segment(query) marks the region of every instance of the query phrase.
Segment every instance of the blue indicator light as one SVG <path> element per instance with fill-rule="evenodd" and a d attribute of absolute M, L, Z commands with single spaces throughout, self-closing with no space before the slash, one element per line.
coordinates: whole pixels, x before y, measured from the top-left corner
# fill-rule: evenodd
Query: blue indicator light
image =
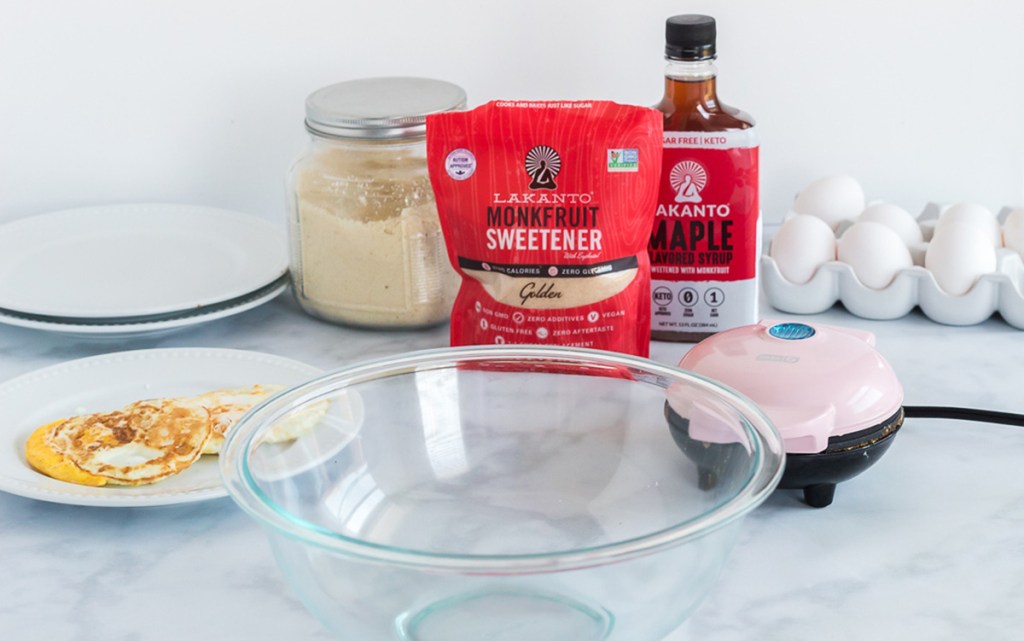
<path fill-rule="evenodd" d="M 816 333 L 813 327 L 802 323 L 781 323 L 771 327 L 768 331 L 771 336 L 785 340 L 800 340 L 810 338 Z"/>

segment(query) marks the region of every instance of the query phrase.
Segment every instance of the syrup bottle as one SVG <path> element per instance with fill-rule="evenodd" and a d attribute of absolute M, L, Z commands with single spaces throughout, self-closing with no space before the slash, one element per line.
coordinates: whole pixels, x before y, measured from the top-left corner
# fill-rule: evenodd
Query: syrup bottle
<path fill-rule="evenodd" d="M 716 24 L 714 18 L 701 15 L 679 15 L 666 20 L 666 67 L 664 97 L 656 107 L 664 114 L 663 161 L 657 212 L 649 246 L 652 269 L 652 339 L 692 342 L 733 327 L 755 323 L 758 317 L 757 267 L 760 253 L 760 229 L 758 166 L 758 142 L 752 117 L 719 102 L 716 92 Z"/>

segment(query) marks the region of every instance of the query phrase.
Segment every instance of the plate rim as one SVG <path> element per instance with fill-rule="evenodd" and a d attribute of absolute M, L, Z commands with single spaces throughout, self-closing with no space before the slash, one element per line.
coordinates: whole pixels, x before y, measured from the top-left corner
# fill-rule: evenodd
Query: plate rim
<path fill-rule="evenodd" d="M 288 274 L 280 278 L 278 283 L 265 292 L 257 290 L 253 298 L 243 297 L 242 301 L 235 304 L 170 319 L 119 324 L 115 323 L 68 323 L 57 321 L 38 320 L 13 316 L 0 311 L 0 324 L 73 336 L 92 338 L 132 336 L 176 330 L 229 317 L 253 309 L 271 301 L 282 293 L 289 285 Z"/>
<path fill-rule="evenodd" d="M 258 215 L 221 207 L 180 203 L 113 203 L 63 209 L 38 213 L 0 222 L 0 244 L 5 233 L 38 225 L 47 226 L 46 221 L 70 217 L 80 220 L 85 216 L 92 216 L 94 221 L 102 218 L 109 211 L 119 216 L 128 211 L 147 217 L 175 215 L 185 212 L 191 215 L 207 215 L 255 230 L 264 235 L 263 240 L 270 242 L 273 237 L 286 232 L 281 226 Z M 289 260 L 286 240 L 281 240 L 275 268 L 265 268 L 266 277 L 255 280 L 244 287 L 234 287 L 218 295 L 198 298 L 185 305 L 178 304 L 124 313 L 67 309 L 62 311 L 21 305 L 16 305 L 0 300 L 0 307 L 15 313 L 62 318 L 90 319 L 95 318 L 114 319 L 119 317 L 134 318 L 142 316 L 186 312 L 196 307 L 216 305 L 263 288 L 288 274 Z M 264 260 L 266 256 L 258 256 L 256 262 Z"/>
<path fill-rule="evenodd" d="M 169 358 L 216 358 L 278 365 L 312 377 L 324 374 L 322 369 L 298 360 L 274 354 L 231 348 L 207 347 L 170 347 L 119 351 L 70 360 L 42 367 L 0 382 L 0 403 L 9 395 L 28 386 L 36 385 L 54 376 L 120 361 L 159 360 Z M 0 491 L 25 498 L 54 503 L 92 507 L 151 507 L 192 503 L 226 497 L 228 493 L 221 480 L 217 486 L 185 487 L 145 495 L 120 493 L 103 495 L 111 488 L 96 488 L 64 482 L 47 477 L 25 465 L 23 456 L 20 461 L 24 467 L 40 477 L 40 481 L 63 483 L 76 490 L 65 492 L 24 480 L 0 467 Z M 0 419 L 0 435 L 14 439 L 20 438 L 15 427 L 3 428 L 4 421 Z M 220 462 L 210 460 L 209 465 L 216 468 Z"/>

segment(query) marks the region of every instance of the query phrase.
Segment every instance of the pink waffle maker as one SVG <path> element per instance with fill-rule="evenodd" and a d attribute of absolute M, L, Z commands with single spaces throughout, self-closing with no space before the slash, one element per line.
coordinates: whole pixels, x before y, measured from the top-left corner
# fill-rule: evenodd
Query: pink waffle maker
<path fill-rule="evenodd" d="M 806 503 L 816 508 L 831 505 L 837 483 L 852 478 L 869 467 L 887 450 L 904 420 L 902 387 L 888 362 L 874 348 L 874 334 L 840 327 L 803 323 L 765 321 L 723 332 L 696 344 L 681 360 L 680 367 L 722 383 L 749 397 L 766 413 L 782 434 L 787 454 L 785 472 L 779 487 L 785 489 L 802 489 Z M 722 460 L 721 454 L 706 456 L 708 449 L 737 447 L 736 441 L 708 426 L 715 422 L 682 417 L 670 403 L 666 410 L 675 440 L 688 456 L 697 462 L 703 487 L 714 486 L 717 471 L 701 466 L 701 461 Z"/>

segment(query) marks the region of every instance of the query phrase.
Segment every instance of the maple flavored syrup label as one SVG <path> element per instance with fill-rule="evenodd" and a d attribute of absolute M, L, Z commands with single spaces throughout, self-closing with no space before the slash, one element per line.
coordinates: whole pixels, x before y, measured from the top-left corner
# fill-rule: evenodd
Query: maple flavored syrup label
<path fill-rule="evenodd" d="M 758 141 L 753 128 L 720 132 L 663 132 L 663 159 L 657 210 L 649 245 L 652 277 L 652 330 L 656 332 L 709 333 L 757 322 L 757 275 L 760 240 L 758 163 Z"/>

